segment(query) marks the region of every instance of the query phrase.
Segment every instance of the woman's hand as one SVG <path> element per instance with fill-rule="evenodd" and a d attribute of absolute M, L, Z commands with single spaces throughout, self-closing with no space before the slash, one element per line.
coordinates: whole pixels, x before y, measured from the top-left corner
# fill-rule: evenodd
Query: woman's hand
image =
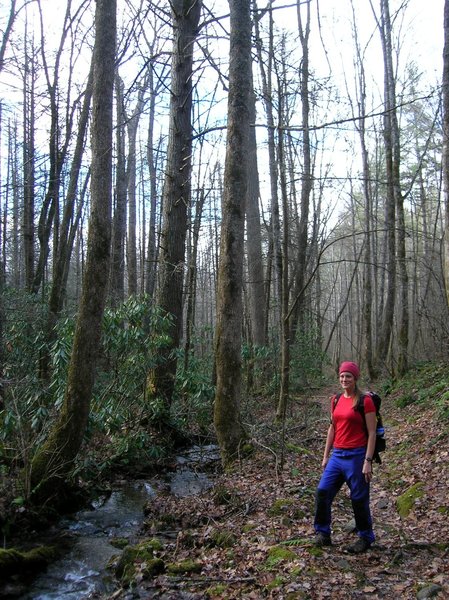
<path fill-rule="evenodd" d="M 373 475 L 372 470 L 372 462 L 368 462 L 367 460 L 364 460 L 362 471 L 362 472 L 365 476 L 365 479 L 368 484 L 371 480 Z"/>
<path fill-rule="evenodd" d="M 324 470 L 329 460 L 329 456 L 324 456 L 321 464 L 321 465 Z"/>

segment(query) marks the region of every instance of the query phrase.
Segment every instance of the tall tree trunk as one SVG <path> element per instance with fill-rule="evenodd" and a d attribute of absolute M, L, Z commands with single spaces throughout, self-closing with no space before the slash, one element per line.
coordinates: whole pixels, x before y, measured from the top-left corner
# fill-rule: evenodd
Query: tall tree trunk
<path fill-rule="evenodd" d="M 153 90 L 151 94 L 147 144 L 147 158 L 150 180 L 150 211 L 148 229 L 148 235 L 146 265 L 145 292 L 148 296 L 150 303 L 153 299 L 156 284 L 157 241 L 156 230 L 157 192 L 157 184 L 156 153 L 154 149 L 154 125 L 155 97 Z"/>
<path fill-rule="evenodd" d="M 274 27 L 272 10 L 269 10 L 269 42 L 268 55 L 266 61 L 263 55 L 262 41 L 259 29 L 259 18 L 255 17 L 254 24 L 255 28 L 256 48 L 262 83 L 263 104 L 266 113 L 267 125 L 267 137 L 269 168 L 271 205 L 270 246 L 274 259 L 269 258 L 273 267 L 274 276 L 273 281 L 275 300 L 275 307 L 278 311 L 279 323 L 281 318 L 282 276 L 282 259 L 280 214 L 278 188 L 278 168 L 276 154 L 276 148 L 273 91 L 272 81 L 273 63 L 275 54 L 274 47 Z M 257 7 L 253 0 L 254 14 L 257 14 Z M 269 289 L 265 289 L 267 302 L 269 297 Z"/>
<path fill-rule="evenodd" d="M 389 17 L 388 4 L 387 0 L 381 0 L 381 22 L 379 26 L 384 57 L 384 97 L 385 101 L 384 114 L 384 139 L 386 174 L 387 181 L 386 185 L 385 214 L 386 242 L 386 264 L 388 279 L 384 311 L 377 348 L 377 361 L 381 367 L 388 355 L 394 324 L 394 319 L 396 288 L 396 214 L 395 163 L 396 158 L 394 154 L 396 129 L 393 120 L 396 116 L 395 98 L 391 86 L 393 74 L 392 68 L 391 25 Z"/>
<path fill-rule="evenodd" d="M 372 207 L 371 178 L 369 156 L 366 140 L 365 118 L 366 114 L 366 83 L 364 63 L 359 43 L 354 6 L 351 1 L 353 20 L 353 31 L 357 61 L 356 66 L 356 87 L 358 91 L 357 113 L 355 121 L 360 141 L 362 165 L 365 226 L 365 245 L 364 250 L 362 312 L 363 316 L 362 331 L 362 351 L 366 366 L 366 370 L 370 378 L 374 378 L 376 374 L 374 369 L 373 356 L 372 311 L 373 296 L 372 285 L 373 276 L 372 269 L 372 226 L 373 220 Z"/>
<path fill-rule="evenodd" d="M 290 327 L 289 294 L 290 287 L 289 282 L 289 208 L 286 178 L 286 164 L 284 148 L 283 116 L 284 112 L 283 92 L 280 88 L 279 93 L 279 109 L 281 126 L 278 135 L 278 151 L 280 182 L 282 203 L 283 230 L 282 241 L 282 281 L 281 308 L 281 320 L 280 343 L 281 352 L 280 379 L 280 391 L 276 414 L 276 419 L 280 420 L 285 418 L 288 402 L 290 378 Z"/>
<path fill-rule="evenodd" d="M 184 371 L 187 372 L 190 358 L 192 334 L 195 326 L 195 311 L 197 284 L 197 271 L 198 249 L 203 210 L 206 197 L 205 189 L 201 189 L 195 205 L 195 215 L 193 225 L 191 247 L 191 254 L 189 260 L 187 276 L 187 287 L 186 326 L 186 332 L 184 350 Z"/>
<path fill-rule="evenodd" d="M 9 127 L 9 140 L 8 144 L 10 161 L 9 170 L 11 174 L 11 191 L 10 195 L 12 202 L 12 228 L 10 232 L 11 250 L 11 284 L 13 288 L 19 289 L 21 285 L 20 250 L 20 229 L 19 225 L 20 221 L 19 211 L 21 193 L 18 179 L 19 169 L 19 160 L 18 151 L 19 145 L 17 140 L 18 136 L 18 128 L 16 122 L 14 125 Z"/>
<path fill-rule="evenodd" d="M 49 162 L 48 185 L 39 215 L 38 228 L 39 252 L 32 287 L 33 293 L 37 293 L 43 283 L 50 250 L 50 241 L 53 227 L 53 251 L 57 255 L 59 240 L 59 207 L 62 170 L 66 159 L 68 146 L 72 132 L 73 118 L 67 118 L 65 136 L 62 136 L 60 122 L 60 87 L 59 82 L 61 61 L 64 47 L 70 28 L 73 24 L 71 13 L 71 1 L 68 0 L 58 48 L 55 55 L 53 73 L 50 72 L 43 44 L 41 48 L 41 55 L 50 107 L 49 151 L 48 152 Z M 41 40 L 45 39 L 43 28 L 43 17 L 40 2 L 38 6 L 41 15 L 40 19 L 41 31 Z"/>
<path fill-rule="evenodd" d="M 158 152 L 155 148 L 154 127 L 155 120 L 156 102 L 159 86 L 162 82 L 155 84 L 153 69 L 150 68 L 148 76 L 149 93 L 150 97 L 148 111 L 148 116 L 147 151 L 146 153 L 149 173 L 150 197 L 150 209 L 148 228 L 148 234 L 145 276 L 145 292 L 152 303 L 156 286 L 157 244 L 156 222 L 158 193 L 157 192 L 157 172 Z M 154 52 L 153 45 L 149 47 L 152 56 Z"/>
<path fill-rule="evenodd" d="M 132 296 L 136 295 L 138 290 L 137 275 L 137 253 L 136 230 L 137 221 L 136 210 L 136 171 L 137 131 L 140 118 L 144 105 L 144 95 L 148 85 L 148 78 L 139 86 L 138 98 L 133 113 L 127 120 L 128 142 L 127 179 L 128 193 L 128 232 L 127 255 L 128 281 L 128 294 Z"/>
<path fill-rule="evenodd" d="M 55 332 L 54 328 L 66 297 L 66 287 L 75 234 L 80 220 L 83 201 L 85 194 L 80 194 L 81 199 L 77 211 L 75 211 L 79 178 L 84 148 L 92 95 L 92 68 L 86 88 L 79 124 L 73 159 L 71 167 L 69 181 L 60 230 L 59 241 L 54 251 L 53 272 L 49 300 L 49 307 L 46 338 L 48 347 L 54 340 Z M 50 357 L 48 352 L 43 350 L 40 360 L 40 375 L 44 380 L 48 380 L 50 373 Z"/>
<path fill-rule="evenodd" d="M 4 31 L 2 37 L 0 44 L 0 73 L 4 67 L 4 58 L 7 46 L 8 46 L 9 38 L 13 28 L 14 22 L 16 18 L 17 14 L 16 7 L 16 0 L 10 0 L 10 4 L 9 15 L 7 23 Z"/>
<path fill-rule="evenodd" d="M 297 244 L 297 253 L 295 263 L 295 280 L 293 297 L 296 299 L 290 329 L 290 344 L 294 344 L 298 323 L 303 323 L 304 299 L 304 287 L 306 275 L 310 198 L 312 190 L 312 169 L 310 131 L 309 70 L 310 2 L 305 5 L 306 14 L 305 23 L 301 14 L 302 6 L 298 0 L 297 7 L 298 29 L 302 52 L 302 59 L 300 69 L 300 86 L 302 113 L 301 118 L 302 137 L 301 152 L 303 160 L 301 182 L 301 194 L 299 226 Z"/>
<path fill-rule="evenodd" d="M 59 241 L 54 259 L 53 279 L 51 288 L 49 304 L 50 313 L 56 318 L 62 308 L 66 295 L 66 284 L 70 261 L 73 249 L 74 233 L 78 225 L 80 216 L 80 207 L 75 211 L 79 179 L 82 163 L 91 104 L 93 77 L 91 69 L 86 87 L 79 121 L 76 141 L 63 214 L 60 230 Z"/>
<path fill-rule="evenodd" d="M 245 203 L 248 181 L 248 156 L 249 142 L 251 74 L 251 33 L 250 0 L 230 0 L 230 54 L 227 139 L 225 165 L 220 254 L 218 281 L 216 343 L 216 390 L 214 412 L 214 422 L 221 453 L 223 464 L 228 465 L 237 458 L 240 446 L 245 434 L 240 418 L 241 366 L 241 352 L 243 305 L 242 291 Z"/>
<path fill-rule="evenodd" d="M 177 365 L 176 351 L 179 347 L 182 334 L 182 318 L 184 270 L 188 206 L 191 194 L 192 114 L 192 82 L 193 48 L 197 32 L 201 8 L 201 0 L 175 0 L 171 5 L 174 32 L 172 70 L 169 135 L 163 205 L 163 227 L 161 242 L 160 286 L 158 293 L 158 303 L 163 313 L 172 317 L 168 332 L 171 340 L 158 355 L 159 363 L 150 377 L 150 385 L 153 394 L 161 400 L 163 405 L 160 420 L 162 425 L 167 421 L 173 394 Z"/>
<path fill-rule="evenodd" d="M 449 0 L 445 0 L 444 7 L 444 39 L 443 62 L 443 77 L 442 84 L 443 106 L 443 156 L 442 160 L 443 180 L 443 188 L 445 212 L 445 235 L 444 239 L 445 257 L 445 278 L 447 303 L 449 308 Z"/>
<path fill-rule="evenodd" d="M 251 125 L 249 133 L 249 153 L 248 186 L 246 208 L 246 226 L 247 234 L 246 238 L 248 269 L 248 284 L 249 306 L 252 342 L 256 346 L 262 346 L 266 344 L 264 319 L 265 315 L 263 308 L 265 304 L 265 292 L 262 253 L 261 228 L 259 206 L 260 189 L 259 184 L 259 175 L 257 157 L 257 145 L 255 123 L 256 117 L 255 96 L 251 79 L 250 116 Z"/>
<path fill-rule="evenodd" d="M 27 54 L 25 57 L 24 96 L 23 105 L 24 128 L 23 159 L 24 170 L 23 213 L 23 244 L 24 250 L 25 284 L 30 292 L 33 288 L 35 252 L 34 214 L 35 208 L 35 118 L 34 114 L 35 108 L 34 86 L 35 74 L 34 59 Z"/>
<path fill-rule="evenodd" d="M 392 189 L 396 209 L 397 227 L 397 237 L 396 262 L 399 276 L 398 335 L 397 373 L 401 376 L 408 370 L 409 312 L 408 285 L 404 199 L 401 188 L 400 164 L 401 158 L 401 150 L 400 135 L 397 112 L 396 83 L 393 62 L 392 31 L 389 6 L 389 0 L 381 0 L 382 14 L 383 47 L 385 64 L 385 70 L 386 92 L 388 99 L 386 108 L 389 121 L 392 149 L 392 172 L 386 175 L 392 179 L 388 184 Z"/>
<path fill-rule="evenodd" d="M 127 201 L 127 184 L 125 146 L 126 119 L 123 94 L 123 82 L 117 73 L 116 75 L 115 85 L 116 95 L 116 147 L 117 156 L 116 165 L 116 175 L 112 232 L 111 262 L 110 285 L 110 299 L 113 306 L 116 306 L 124 301 L 125 293 L 124 288 L 125 266 L 125 249 L 126 227 Z"/>
<path fill-rule="evenodd" d="M 82 443 L 90 411 L 90 402 L 95 376 L 96 361 L 99 347 L 109 268 L 111 230 L 112 160 L 112 113 L 116 39 L 116 0 L 97 0 L 95 20 L 96 30 L 93 62 L 94 68 L 92 134 L 91 214 L 89 223 L 88 248 L 82 295 L 74 339 L 63 406 L 61 412 L 46 441 L 36 454 L 31 465 L 31 490 L 35 499 L 50 499 L 60 489 L 71 470 Z"/>

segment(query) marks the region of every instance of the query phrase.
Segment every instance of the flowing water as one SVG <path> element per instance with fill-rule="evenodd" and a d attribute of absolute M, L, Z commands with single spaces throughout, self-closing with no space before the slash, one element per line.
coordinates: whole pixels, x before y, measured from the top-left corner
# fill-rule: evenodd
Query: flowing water
<path fill-rule="evenodd" d="M 78 512 L 73 519 L 66 519 L 59 525 L 74 537 L 74 545 L 66 556 L 55 562 L 35 580 L 30 590 L 19 598 L 26 600 L 47 600 L 56 599 L 79 600 L 91 597 L 95 594 L 106 594 L 113 589 L 112 580 L 106 569 L 107 563 L 113 555 L 117 555 L 120 551 L 111 544 L 114 538 L 125 538 L 132 542 L 143 522 L 143 510 L 145 503 L 156 496 L 161 485 L 169 486 L 172 494 L 178 497 L 199 494 L 213 485 L 210 478 L 201 471 L 201 466 L 219 460 L 218 449 L 214 446 L 198 447 L 191 449 L 181 456 L 177 457 L 177 467 L 175 471 L 165 475 L 165 483 L 161 480 L 128 482 L 96 502 L 92 509 Z"/>

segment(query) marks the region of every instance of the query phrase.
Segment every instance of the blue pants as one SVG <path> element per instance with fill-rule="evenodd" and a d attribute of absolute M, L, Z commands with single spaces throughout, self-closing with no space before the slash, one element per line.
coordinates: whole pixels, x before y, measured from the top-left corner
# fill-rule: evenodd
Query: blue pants
<path fill-rule="evenodd" d="M 372 522 L 369 504 L 370 487 L 362 471 L 366 447 L 347 450 L 334 449 L 320 480 L 316 495 L 316 508 L 314 525 L 315 531 L 327 535 L 331 535 L 331 505 L 337 493 L 345 481 L 350 490 L 356 526 L 356 530 L 359 536 L 364 538 L 370 543 L 374 542 L 375 538 L 372 527 Z"/>

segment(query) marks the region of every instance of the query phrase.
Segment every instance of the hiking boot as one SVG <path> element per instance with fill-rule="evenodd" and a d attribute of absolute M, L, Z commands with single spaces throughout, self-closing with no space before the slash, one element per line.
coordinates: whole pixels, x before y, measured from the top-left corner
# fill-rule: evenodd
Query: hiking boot
<path fill-rule="evenodd" d="M 352 554 L 360 554 L 365 552 L 371 547 L 371 543 L 366 539 L 361 537 L 359 537 L 357 541 L 347 547 L 346 551 Z"/>
<path fill-rule="evenodd" d="M 317 547 L 331 546 L 332 545 L 331 538 L 330 536 L 325 534 L 321 532 L 320 532 L 315 536 L 314 545 Z"/>

